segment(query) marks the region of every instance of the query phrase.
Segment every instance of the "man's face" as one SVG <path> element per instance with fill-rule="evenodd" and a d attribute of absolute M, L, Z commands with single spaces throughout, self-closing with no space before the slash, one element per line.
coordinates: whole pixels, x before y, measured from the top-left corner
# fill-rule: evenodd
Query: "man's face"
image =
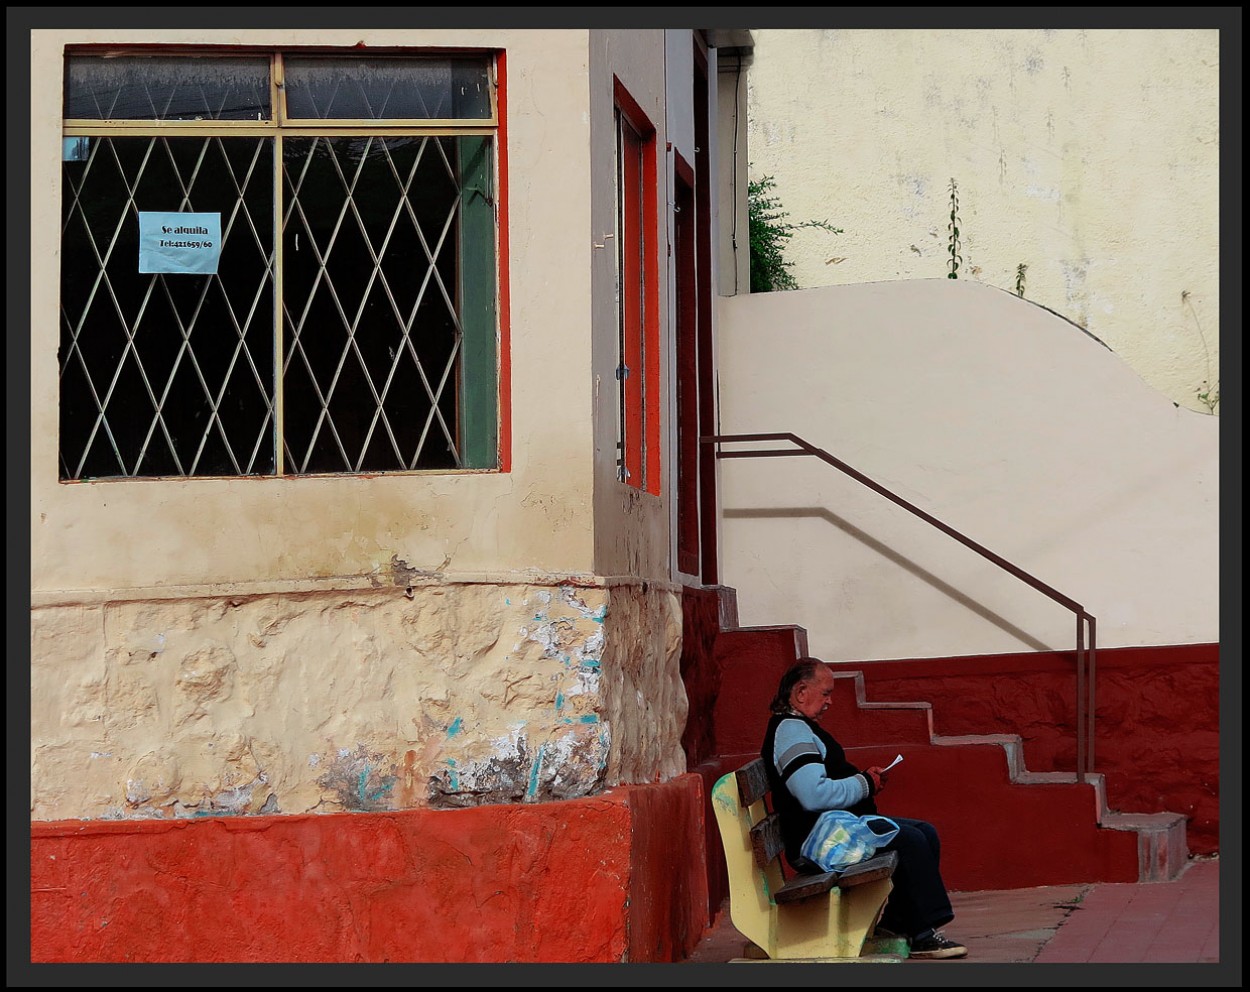
<path fill-rule="evenodd" d="M 817 668 L 812 680 L 798 684 L 791 692 L 791 705 L 794 710 L 807 718 L 815 720 L 829 707 L 836 682 L 831 672 L 822 666 Z"/>

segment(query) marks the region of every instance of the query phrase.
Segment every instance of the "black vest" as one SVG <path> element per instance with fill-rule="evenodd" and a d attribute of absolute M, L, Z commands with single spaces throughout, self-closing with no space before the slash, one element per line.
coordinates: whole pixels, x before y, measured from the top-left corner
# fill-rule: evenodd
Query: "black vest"
<path fill-rule="evenodd" d="M 774 714 L 770 719 L 761 752 L 769 780 L 772 808 L 779 815 L 787 859 L 793 864 L 800 855 L 801 845 L 816 823 L 820 813 L 806 810 L 786 787 L 785 780 L 774 764 L 775 737 L 778 726 L 785 719 L 797 719 L 806 723 L 825 748 L 824 766 L 827 777 L 831 779 L 843 779 L 859 774 L 860 770 L 849 762 L 841 745 L 828 733 L 814 721 L 800 715 L 788 714 L 782 715 Z M 878 813 L 873 797 L 870 795 L 849 809 L 853 813 L 860 816 Z M 821 760 L 816 755 L 794 761 L 788 768 L 790 774 L 807 764 Z"/>

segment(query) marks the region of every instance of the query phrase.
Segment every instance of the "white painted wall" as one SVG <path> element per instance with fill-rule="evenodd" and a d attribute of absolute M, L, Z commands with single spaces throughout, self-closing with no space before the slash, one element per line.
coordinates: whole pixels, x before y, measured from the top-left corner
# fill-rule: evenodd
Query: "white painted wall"
<path fill-rule="evenodd" d="M 790 221 L 827 220 L 846 232 L 798 231 L 789 254 L 800 286 L 844 285 L 886 279 L 939 278 L 947 274 L 951 178 L 957 180 L 963 263 L 958 277 L 1013 291 L 1018 264 L 1027 264 L 1024 295 L 1075 321 L 1105 342 L 1149 384 L 1186 408 L 1208 412 L 1198 394 L 1219 381 L 1219 33 L 1215 30 L 759 30 L 749 80 L 751 177 L 773 176 Z"/>
<path fill-rule="evenodd" d="M 733 297 L 720 300 L 722 431 L 728 433 L 786 431 L 798 434 L 1078 602 L 1097 618 L 1100 647 L 1211 642 L 1219 636 L 1218 419 L 1181 408 L 1146 384 L 1122 359 L 1069 322 L 1010 294 L 978 283 L 940 279 L 875 283 Z M 742 624 L 798 623 L 808 629 L 812 652 L 830 660 L 864 660 L 1072 648 L 1076 638 L 1072 614 L 898 507 L 814 458 L 722 460 L 724 581 L 737 589 Z"/>

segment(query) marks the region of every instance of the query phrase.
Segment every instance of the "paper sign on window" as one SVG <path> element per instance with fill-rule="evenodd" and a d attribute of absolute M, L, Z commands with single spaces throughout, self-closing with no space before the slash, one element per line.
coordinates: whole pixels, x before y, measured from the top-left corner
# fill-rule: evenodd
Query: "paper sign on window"
<path fill-rule="evenodd" d="M 221 242 L 221 213 L 193 213 L 139 212 L 139 254 L 138 271 L 145 274 L 150 273 L 211 275 L 217 273 Z"/>
<path fill-rule="evenodd" d="M 62 160 L 66 162 L 84 162 L 89 160 L 90 154 L 90 137 L 64 137 Z"/>

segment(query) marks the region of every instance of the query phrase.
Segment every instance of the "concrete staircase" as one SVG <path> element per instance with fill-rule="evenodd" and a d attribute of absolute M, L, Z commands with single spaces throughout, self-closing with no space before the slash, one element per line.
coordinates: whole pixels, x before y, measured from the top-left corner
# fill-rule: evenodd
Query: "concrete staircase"
<path fill-rule="evenodd" d="M 822 723 L 845 747 L 849 759 L 859 766 L 884 765 L 901 753 L 905 760 L 893 771 L 878 804 L 882 813 L 929 820 L 937 826 L 943 839 L 943 874 L 950 889 L 966 891 L 1094 882 L 1160 881 L 1175 877 L 1188 860 L 1184 817 L 1176 813 L 1118 813 L 1108 809 L 1104 778 L 1096 773 L 1080 784 L 1072 772 L 1026 769 L 1022 739 L 1017 735 L 943 736 L 936 734 L 930 703 L 869 701 L 861 672 L 836 672 L 839 687 Z M 757 755 L 768 718 L 768 707 L 782 672 L 799 657 L 807 655 L 806 632 L 796 625 L 721 630 L 714 647 L 722 678 L 712 718 L 719 759 L 706 775 L 731 770 Z"/>

